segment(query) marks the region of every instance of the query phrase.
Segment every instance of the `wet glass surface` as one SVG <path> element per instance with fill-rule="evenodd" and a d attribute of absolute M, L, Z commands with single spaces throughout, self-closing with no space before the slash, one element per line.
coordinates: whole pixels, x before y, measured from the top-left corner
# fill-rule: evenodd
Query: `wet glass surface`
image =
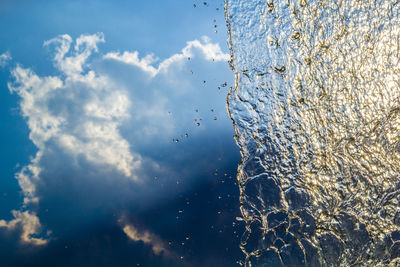
<path fill-rule="evenodd" d="M 391 0 L 361 1 L 340 0 L 336 1 L 312 0 L 279 1 L 227 0 L 226 6 L 232 67 L 235 73 L 236 86 L 230 90 L 228 97 L 229 110 L 235 126 L 242 157 L 239 174 L 241 210 L 247 229 L 242 238 L 241 247 L 247 256 L 246 265 L 259 266 L 353 266 L 394 265 L 399 262 L 400 251 L 399 166 L 400 95 L 399 78 L 400 3 Z"/>

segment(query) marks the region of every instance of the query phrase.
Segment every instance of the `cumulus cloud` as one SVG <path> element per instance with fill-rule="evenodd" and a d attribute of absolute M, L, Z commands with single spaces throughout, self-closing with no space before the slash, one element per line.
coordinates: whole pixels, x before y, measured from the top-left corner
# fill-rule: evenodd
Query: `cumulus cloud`
<path fill-rule="evenodd" d="M 201 55 L 204 60 L 221 62 L 229 59 L 228 55 L 223 53 L 218 44 L 212 44 L 208 38 L 188 42 L 181 52 L 161 61 L 154 54 L 139 58 L 138 52 L 108 53 L 97 58 L 100 64 L 109 64 L 111 59 L 118 62 L 139 67 L 141 73 L 134 76 L 136 80 L 125 83 L 118 73 L 113 73 L 113 67 L 105 67 L 106 71 L 98 70 L 90 59 L 98 52 L 98 44 L 105 42 L 102 32 L 92 35 L 82 35 L 75 40 L 70 36 L 65 34 L 44 42 L 44 46 L 52 48 L 54 65 L 60 74 L 52 76 L 40 76 L 31 69 L 18 65 L 10 72 L 14 80 L 8 83 L 9 91 L 20 96 L 20 110 L 28 125 L 30 132 L 30 139 L 38 150 L 28 165 L 23 167 L 15 176 L 22 190 L 24 197 L 24 203 L 20 211 L 12 211 L 14 219 L 8 222 L 0 220 L 0 227 L 10 230 L 21 229 L 21 242 L 39 245 L 45 244 L 46 240 L 38 238 L 40 231 L 40 222 L 34 211 L 39 207 L 40 197 L 37 186 L 53 179 L 60 179 L 54 171 L 57 167 L 50 165 L 62 162 L 79 165 L 83 159 L 91 164 L 86 171 L 88 176 L 94 173 L 106 176 L 107 171 L 112 170 L 131 181 L 142 182 L 145 165 L 153 170 L 162 169 L 156 162 L 140 155 L 135 146 L 144 143 L 146 138 L 155 144 L 166 132 L 172 132 L 175 126 L 168 112 L 173 106 L 175 114 L 182 114 L 184 104 L 176 105 L 174 103 L 189 103 L 200 94 L 204 96 L 205 92 L 193 92 L 189 83 L 185 84 L 184 79 L 176 79 L 180 83 L 177 88 L 174 84 L 166 85 L 172 73 L 176 71 L 175 64 L 183 65 L 187 58 Z M 161 239 L 147 231 L 140 232 L 129 223 L 123 226 L 125 233 L 133 240 L 140 240 L 152 246 L 154 254 L 168 253 Z M 151 78 L 149 83 L 143 82 L 143 72 L 148 73 Z M 184 93 L 189 98 L 180 98 Z M 133 70 L 125 67 L 125 72 Z M 175 92 L 185 89 L 185 93 Z M 74 169 L 75 165 L 66 168 Z M 63 153 L 58 158 L 57 153 Z M 122 133 L 129 132 L 129 136 Z M 187 104 L 192 109 L 192 104 Z"/>
<path fill-rule="evenodd" d="M 92 70 L 85 73 L 86 61 L 93 51 L 97 51 L 97 43 L 104 41 L 101 34 L 89 36 L 85 35 L 78 38 L 72 55 L 68 56 L 73 39 L 67 35 L 63 35 L 58 38 L 45 42 L 45 46 L 53 43 L 58 44 L 54 58 L 57 67 L 66 76 L 62 77 L 40 77 L 31 70 L 18 66 L 12 72 L 15 82 L 9 84 L 10 92 L 16 92 L 21 98 L 20 106 L 23 115 L 27 120 L 30 131 L 30 139 L 40 149 L 34 161 L 28 169 L 33 171 L 31 177 L 37 177 L 41 169 L 37 166 L 49 140 L 54 141 L 73 156 L 84 155 L 86 159 L 94 163 L 111 165 L 126 176 L 137 180 L 133 171 L 140 166 L 141 156 L 130 152 L 130 144 L 120 135 L 118 128 L 125 118 L 129 118 L 128 109 L 131 103 L 124 89 L 118 88 L 105 76 L 99 75 Z M 30 183 L 26 181 L 27 186 L 30 187 Z"/>
<path fill-rule="evenodd" d="M 76 159 L 80 156 L 84 156 L 88 161 L 100 166 L 104 165 L 113 167 L 123 175 L 134 180 L 138 180 L 135 170 L 140 167 L 142 159 L 140 155 L 131 152 L 130 145 L 121 135 L 119 131 L 120 124 L 129 116 L 128 111 L 130 100 L 123 88 L 118 88 L 105 76 L 99 75 L 92 70 L 85 72 L 87 60 L 93 52 L 97 51 L 97 44 L 104 41 L 103 34 L 83 35 L 76 40 L 74 48 L 71 52 L 72 38 L 67 34 L 43 43 L 47 46 L 52 44 L 56 45 L 56 52 L 54 56 L 55 66 L 63 73 L 59 76 L 40 77 L 30 69 L 17 66 L 12 72 L 14 82 L 8 84 L 10 91 L 18 94 L 21 98 L 20 107 L 22 114 L 26 119 L 30 130 L 30 139 L 39 150 L 28 166 L 23 167 L 16 177 L 24 194 L 24 208 L 33 203 L 37 203 L 36 185 L 40 179 L 42 168 L 40 162 L 43 155 L 49 148 L 48 143 L 57 144 L 63 151 Z M 12 211 L 15 219 L 6 224 L 3 220 L 2 225 L 13 228 L 17 223 L 23 226 L 23 241 L 35 244 L 40 244 L 39 239 L 29 238 L 37 228 L 39 221 L 36 215 L 25 212 Z"/>
<path fill-rule="evenodd" d="M 98 33 L 94 35 L 82 35 L 77 39 L 75 43 L 74 52 L 73 56 L 67 57 L 66 55 L 71 49 L 71 45 L 73 41 L 69 35 L 65 34 L 58 37 L 44 42 L 44 46 L 56 45 L 56 53 L 54 57 L 55 62 L 58 69 L 71 78 L 75 78 L 80 79 L 82 76 L 83 69 L 87 60 L 92 54 L 93 52 L 97 52 L 98 50 L 97 44 L 105 42 L 103 33 Z"/>
<path fill-rule="evenodd" d="M 201 52 L 206 60 L 213 61 L 228 61 L 230 57 L 229 54 L 223 53 L 218 43 L 213 44 L 208 37 L 203 37 L 202 42 L 198 40 L 195 40 L 187 42 L 186 46 L 182 49 L 181 53 L 175 54 L 168 58 L 160 62 L 157 67 L 152 65 L 160 60 L 152 54 L 147 55 L 143 58 L 139 58 L 139 51 L 130 52 L 126 51 L 121 54 L 120 52 L 111 52 L 104 55 L 104 59 L 111 59 L 119 61 L 131 65 L 138 67 L 149 74 L 152 78 L 153 77 L 160 73 L 168 71 L 171 65 L 181 63 L 194 56 L 194 51 L 197 50 Z"/>
<path fill-rule="evenodd" d="M 109 52 L 104 55 L 102 63 L 107 73 L 117 68 L 119 73 L 115 73 L 112 77 L 118 77 L 118 82 L 122 82 L 126 85 L 133 84 L 137 87 L 131 95 L 133 104 L 131 108 L 131 125 L 142 125 L 139 132 L 136 127 L 129 127 L 133 143 L 141 139 L 139 146 L 144 143 L 148 144 L 164 140 L 171 140 L 175 137 L 177 132 L 181 135 L 191 131 L 190 126 L 195 125 L 192 112 L 196 108 L 202 111 L 221 106 L 220 103 L 224 103 L 225 96 L 221 93 L 221 98 L 215 97 L 215 91 L 209 91 L 215 89 L 222 83 L 216 83 L 212 88 L 208 87 L 212 85 L 217 73 L 223 76 L 230 55 L 223 52 L 218 43 L 212 43 L 208 36 L 198 40 L 188 41 L 181 51 L 164 59 L 160 59 L 155 54 L 150 54 L 140 57 L 138 51 Z M 223 104 L 221 109 L 212 115 L 220 117 L 226 115 Z M 131 74 L 132 79 L 127 79 L 123 74 L 128 70 Z M 205 131 L 207 125 L 203 124 L 195 130 Z M 227 67 L 225 71 L 231 75 Z M 227 127 L 231 125 L 229 120 Z M 194 115 L 200 116 L 200 113 Z"/>
<path fill-rule="evenodd" d="M 4 67 L 11 59 L 11 56 L 9 52 L 4 52 L 6 53 L 0 54 L 0 67 Z"/>

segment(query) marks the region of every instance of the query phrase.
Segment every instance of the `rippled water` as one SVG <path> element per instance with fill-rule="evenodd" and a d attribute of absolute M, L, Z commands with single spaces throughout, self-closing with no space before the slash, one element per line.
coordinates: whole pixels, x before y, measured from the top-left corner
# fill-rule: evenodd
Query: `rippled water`
<path fill-rule="evenodd" d="M 393 0 L 226 0 L 226 14 L 232 58 L 231 65 L 235 73 L 236 84 L 228 96 L 229 111 L 235 127 L 242 157 L 238 177 L 241 193 L 241 211 L 247 227 L 241 246 L 247 257 L 245 264 L 249 266 L 349 266 L 396 265 L 400 260 L 400 208 L 399 204 L 400 178 L 400 67 L 400 2 Z"/>

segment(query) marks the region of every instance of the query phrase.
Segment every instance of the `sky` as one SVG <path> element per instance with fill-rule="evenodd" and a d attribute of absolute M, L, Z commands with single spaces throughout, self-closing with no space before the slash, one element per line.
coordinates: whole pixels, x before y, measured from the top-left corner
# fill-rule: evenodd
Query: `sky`
<path fill-rule="evenodd" d="M 236 171 L 240 156 L 233 138 L 234 133 L 231 121 L 226 112 L 226 93 L 233 84 L 233 75 L 228 64 L 230 57 L 226 39 L 226 30 L 222 0 L 207 2 L 191 0 L 149 1 L 59 1 L 4 0 L 0 4 L 0 140 L 2 148 L 0 190 L 0 255 L 3 266 L 234 266 L 243 256 L 239 248 L 241 226 L 234 218 L 240 215 Z"/>

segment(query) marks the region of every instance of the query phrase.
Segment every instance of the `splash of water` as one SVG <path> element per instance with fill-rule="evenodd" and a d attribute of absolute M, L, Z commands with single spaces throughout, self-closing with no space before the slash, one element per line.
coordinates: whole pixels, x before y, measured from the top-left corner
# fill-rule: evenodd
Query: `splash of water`
<path fill-rule="evenodd" d="M 400 101 L 400 0 L 225 0 L 231 56 L 236 84 L 227 97 L 228 108 L 235 127 L 242 157 L 238 173 L 241 209 L 246 228 L 240 245 L 246 256 L 245 266 L 349 266 L 393 265 L 400 262 L 400 197 Z"/>

